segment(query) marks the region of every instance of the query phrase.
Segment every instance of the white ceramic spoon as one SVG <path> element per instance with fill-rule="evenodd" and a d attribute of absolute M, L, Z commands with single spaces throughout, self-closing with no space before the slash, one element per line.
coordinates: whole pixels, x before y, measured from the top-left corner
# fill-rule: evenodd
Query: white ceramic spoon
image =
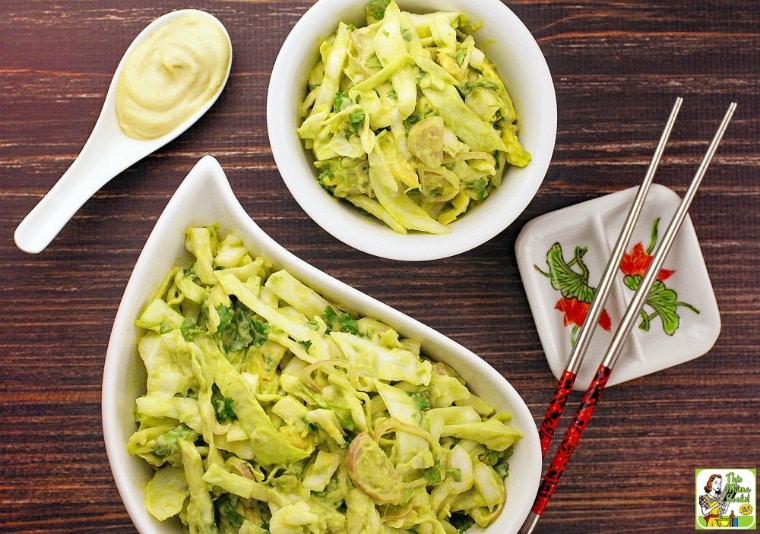
<path fill-rule="evenodd" d="M 79 208 L 106 183 L 133 164 L 174 139 L 199 119 L 215 102 L 226 84 L 232 61 L 232 49 L 228 33 L 222 24 L 210 14 L 195 10 L 178 10 L 159 17 L 146 27 L 128 47 L 116 70 L 107 93 L 102 110 L 93 130 L 79 155 L 46 196 L 39 202 L 19 225 L 14 234 L 15 243 L 21 250 L 31 253 L 39 253 L 50 243 Z M 141 140 L 129 137 L 120 129 L 114 105 L 116 85 L 126 57 L 153 32 L 174 18 L 189 12 L 196 12 L 208 17 L 222 29 L 230 47 L 230 57 L 224 80 L 216 94 L 192 116 L 167 134 L 155 139 Z"/>

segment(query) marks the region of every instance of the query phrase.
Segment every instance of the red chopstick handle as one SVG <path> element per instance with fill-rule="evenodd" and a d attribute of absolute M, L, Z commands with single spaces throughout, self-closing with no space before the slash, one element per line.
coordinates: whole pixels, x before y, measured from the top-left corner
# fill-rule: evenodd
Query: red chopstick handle
<path fill-rule="evenodd" d="M 601 394 L 610 376 L 612 369 L 603 365 L 600 365 L 588 389 L 582 398 L 581 403 L 560 445 L 544 478 L 533 506 L 532 511 L 536 515 L 541 516 L 549 502 L 562 474 L 580 439 L 582 432 L 586 427 Z"/>
<path fill-rule="evenodd" d="M 546 455 L 553 436 L 555 432 L 567 401 L 570 395 L 577 374 L 565 369 L 559 379 L 542 423 L 539 429 L 539 433 L 542 456 Z"/>

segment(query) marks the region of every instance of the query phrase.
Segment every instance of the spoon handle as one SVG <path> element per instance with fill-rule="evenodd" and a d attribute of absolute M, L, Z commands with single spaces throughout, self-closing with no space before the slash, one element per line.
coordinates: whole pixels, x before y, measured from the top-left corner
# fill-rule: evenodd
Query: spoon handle
<path fill-rule="evenodd" d="M 83 204 L 105 184 L 140 157 L 134 156 L 131 150 L 120 150 L 108 141 L 110 135 L 104 135 L 104 130 L 113 126 L 109 124 L 103 125 L 102 119 L 96 126 L 79 155 L 59 180 L 29 213 L 15 230 L 14 239 L 18 248 L 29 253 L 39 253 L 52 241 Z"/>
<path fill-rule="evenodd" d="M 114 74 L 98 119 L 80 154 L 55 185 L 16 228 L 14 239 L 18 248 L 29 253 L 39 253 L 53 240 L 67 222 L 85 202 L 110 180 L 133 164 L 177 137 L 205 114 L 218 98 L 226 84 L 232 66 L 232 46 L 227 31 L 219 20 L 204 11 L 189 9 L 173 11 L 155 20 L 140 32 L 125 53 Z M 180 124 L 160 137 L 141 139 L 130 137 L 122 130 L 118 120 L 115 101 L 116 85 L 126 58 L 135 47 L 139 46 L 161 26 L 188 13 L 207 17 L 221 29 L 229 52 L 223 79 L 212 95 Z"/>

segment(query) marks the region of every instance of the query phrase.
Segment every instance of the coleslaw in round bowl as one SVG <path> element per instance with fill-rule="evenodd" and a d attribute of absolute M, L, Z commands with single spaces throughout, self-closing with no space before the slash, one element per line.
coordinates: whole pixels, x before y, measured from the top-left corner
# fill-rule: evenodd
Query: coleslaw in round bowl
<path fill-rule="evenodd" d="M 380 257 L 411 261 L 432 260 L 465 252 L 493 238 L 515 220 L 535 195 L 548 169 L 556 134 L 556 102 L 552 79 L 544 57 L 529 30 L 509 8 L 498 0 L 464 1 L 402 0 L 391 2 L 344 0 L 319 0 L 301 17 L 284 42 L 272 70 L 267 101 L 268 132 L 272 151 L 283 180 L 301 207 L 326 231 L 352 247 Z"/>

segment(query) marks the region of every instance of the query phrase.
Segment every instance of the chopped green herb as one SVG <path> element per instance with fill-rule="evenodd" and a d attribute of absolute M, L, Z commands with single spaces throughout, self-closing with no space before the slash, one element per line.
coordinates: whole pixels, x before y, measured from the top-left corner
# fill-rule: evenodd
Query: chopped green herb
<path fill-rule="evenodd" d="M 193 317 L 186 317 L 180 327 L 180 331 L 183 337 L 187 341 L 192 341 L 194 336 L 199 333 L 205 332 L 206 329 L 198 326 L 197 322 L 197 318 Z"/>
<path fill-rule="evenodd" d="M 233 399 L 229 397 L 223 397 L 216 386 L 214 385 L 211 402 L 214 408 L 215 415 L 218 422 L 222 423 L 229 420 L 233 421 L 237 419 L 236 415 L 233 408 Z"/>
<path fill-rule="evenodd" d="M 215 334 L 226 350 L 233 352 L 241 350 L 253 345 L 260 346 L 266 341 L 269 328 L 267 324 L 256 319 L 254 314 L 242 303 L 235 301 L 231 306 L 227 307 L 221 304 L 216 308 L 220 318 L 220 323 Z"/>
<path fill-rule="evenodd" d="M 435 457 L 434 460 L 434 465 L 424 470 L 424 475 L 427 483 L 433 485 L 441 483 L 444 477 L 443 475 L 450 476 L 457 482 L 461 481 L 461 469 L 445 469 L 440 462 L 439 458 Z"/>
<path fill-rule="evenodd" d="M 461 470 L 457 468 L 453 469 L 448 469 L 447 468 L 446 473 L 450 476 L 457 482 L 461 482 Z"/>
<path fill-rule="evenodd" d="M 363 109 L 359 109 L 349 114 L 349 127 L 354 133 L 359 134 L 364 123 L 365 117 L 365 113 Z"/>
<path fill-rule="evenodd" d="M 215 501 L 216 516 L 218 518 L 219 532 L 237 532 L 242 526 L 246 518 L 236 510 L 239 501 L 238 497 L 227 493 L 222 493 Z"/>
<path fill-rule="evenodd" d="M 467 54 L 467 49 L 465 48 L 460 48 L 456 53 L 454 57 L 454 58 L 456 62 L 460 67 L 462 65 Z"/>
<path fill-rule="evenodd" d="M 334 160 L 327 160 L 315 163 L 318 172 L 317 181 L 322 187 L 328 190 L 335 186 L 335 173 L 333 169 Z"/>
<path fill-rule="evenodd" d="M 426 480 L 428 484 L 437 484 L 441 483 L 443 478 L 441 465 L 440 460 L 436 457 L 434 460 L 434 465 L 424 470 L 424 475 Z"/>
<path fill-rule="evenodd" d="M 357 335 L 360 334 L 358 326 L 355 319 L 348 313 L 338 313 L 333 307 L 328 306 L 323 313 L 322 318 L 330 331 L 337 331 L 349 333 Z"/>
<path fill-rule="evenodd" d="M 408 135 L 408 133 L 412 126 L 413 126 L 421 120 L 420 116 L 416 113 L 411 113 L 407 118 L 403 120 L 403 124 Z"/>
<path fill-rule="evenodd" d="M 152 449 L 155 455 L 163 458 L 178 453 L 179 449 L 178 444 L 178 440 L 183 439 L 194 440 L 197 435 L 194 431 L 184 424 L 180 424 L 172 429 L 156 438 L 153 442 Z"/>
<path fill-rule="evenodd" d="M 375 55 L 368 57 L 367 59 L 364 63 L 365 67 L 369 68 L 370 69 L 381 69 L 383 65 L 382 64 L 379 58 Z"/>
<path fill-rule="evenodd" d="M 508 459 L 512 454 L 512 446 L 502 452 L 498 452 L 490 449 L 487 449 L 479 455 L 479 459 L 484 463 L 493 467 L 494 470 L 500 478 L 507 478 L 509 471 L 509 466 Z"/>
<path fill-rule="evenodd" d="M 334 96 L 332 108 L 332 113 L 337 113 L 343 109 L 343 103 L 345 99 L 344 95 L 338 91 Z"/>
<path fill-rule="evenodd" d="M 340 326 L 341 331 L 353 334 L 359 334 L 358 326 L 355 319 L 350 315 L 346 313 L 340 317 Z"/>
<path fill-rule="evenodd" d="M 366 7 L 366 12 L 368 23 L 372 24 L 383 19 L 385 14 L 385 11 L 391 0 L 371 0 Z"/>
<path fill-rule="evenodd" d="M 428 396 L 427 391 L 421 391 L 407 393 L 414 401 L 418 409 L 422 411 L 430 409 L 432 405 Z"/>
<path fill-rule="evenodd" d="M 475 88 L 482 88 L 492 90 L 499 90 L 500 86 L 496 83 L 492 81 L 486 80 L 479 80 L 475 82 L 467 82 L 461 87 L 460 91 L 463 95 L 467 95 L 471 93 Z"/>
<path fill-rule="evenodd" d="M 467 188 L 472 191 L 475 196 L 475 200 L 481 200 L 485 198 L 487 194 L 489 181 L 486 177 L 481 177 L 476 180 L 468 184 Z"/>
<path fill-rule="evenodd" d="M 455 528 L 457 533 L 461 534 L 465 532 L 475 524 L 475 522 L 469 515 L 462 513 L 458 513 L 454 512 L 449 519 L 449 523 Z"/>
<path fill-rule="evenodd" d="M 351 431 L 357 431 L 357 426 L 352 416 L 349 414 L 344 415 L 337 411 L 335 411 L 336 416 L 337 416 L 340 423 L 344 429 Z"/>
<path fill-rule="evenodd" d="M 338 316 L 334 308 L 330 306 L 327 306 L 322 314 L 322 318 L 325 322 L 329 329 L 333 323 L 338 320 Z"/>

